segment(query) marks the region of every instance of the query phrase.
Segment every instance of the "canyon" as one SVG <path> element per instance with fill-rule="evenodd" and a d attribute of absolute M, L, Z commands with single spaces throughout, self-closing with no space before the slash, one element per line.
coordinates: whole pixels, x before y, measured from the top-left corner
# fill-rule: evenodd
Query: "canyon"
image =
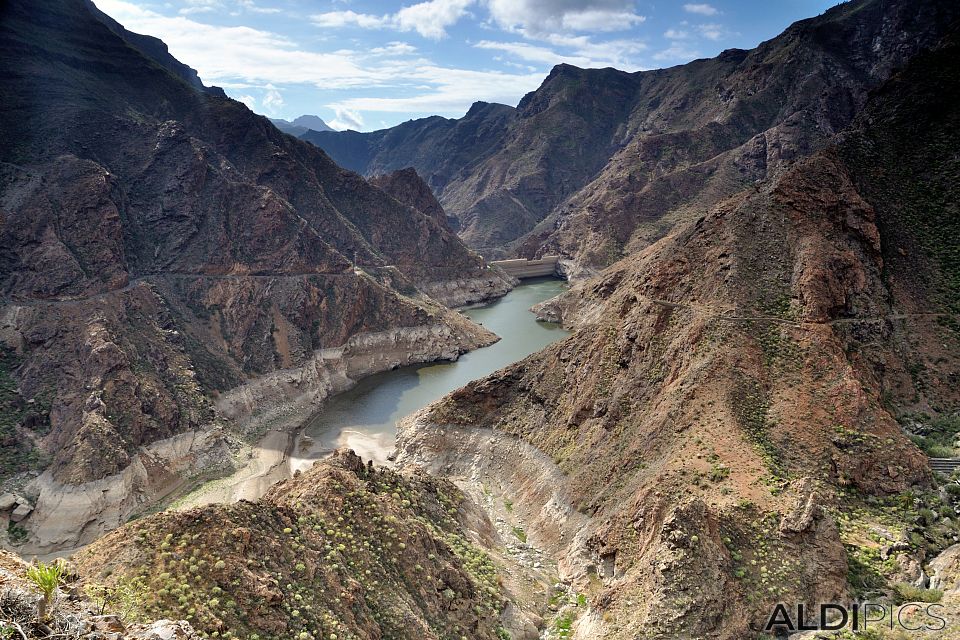
<path fill-rule="evenodd" d="M 72 608 L 95 596 L 128 604 L 129 636 L 169 618 L 184 638 L 453 638 L 576 639 L 785 637 L 764 626 L 775 603 L 881 601 L 893 608 L 918 599 L 944 607 L 944 639 L 960 632 L 960 495 L 953 478 L 931 471 L 929 457 L 960 440 L 960 6 L 944 0 L 852 0 L 793 26 L 752 50 L 731 50 L 677 67 L 632 73 L 560 65 L 515 107 L 477 102 L 462 119 L 428 118 L 369 133 L 307 130 L 298 140 L 201 81 L 158 40 L 129 32 L 84 0 L 0 5 L 0 138 L 13 141 L 0 151 L 0 473 L 9 547 L 22 555 L 71 553 Z M 517 342 L 485 312 L 523 297 L 518 281 L 544 267 L 571 283 L 537 299 Z M 371 401 L 370 389 L 419 384 L 432 369 L 450 380 L 408 405 L 399 391 Z M 0 578 L 21 589 L 23 565 L 2 554 Z"/>

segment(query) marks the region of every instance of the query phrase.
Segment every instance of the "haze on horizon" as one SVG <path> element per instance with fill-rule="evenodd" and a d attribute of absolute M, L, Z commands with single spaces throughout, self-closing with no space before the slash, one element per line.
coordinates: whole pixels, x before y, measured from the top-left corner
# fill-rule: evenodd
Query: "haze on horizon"
<path fill-rule="evenodd" d="M 554 64 L 565 63 L 588 68 L 612 67 L 629 71 L 671 66 L 714 55 L 727 48 L 749 48 L 780 33 L 790 23 L 819 13 L 838 3 L 834 0 L 791 0 L 785 3 L 756 0 L 716 0 L 709 2 L 635 2 L 628 0 L 430 0 L 403 3 L 376 0 L 95 0 L 96 5 L 130 30 L 162 38 L 176 58 L 197 69 L 205 84 L 219 86 L 256 112 L 274 118 L 292 119 L 303 114 L 317 114 L 335 129 L 375 130 L 427 115 L 461 117 L 475 100 L 515 105 L 524 94 L 537 88 Z"/>

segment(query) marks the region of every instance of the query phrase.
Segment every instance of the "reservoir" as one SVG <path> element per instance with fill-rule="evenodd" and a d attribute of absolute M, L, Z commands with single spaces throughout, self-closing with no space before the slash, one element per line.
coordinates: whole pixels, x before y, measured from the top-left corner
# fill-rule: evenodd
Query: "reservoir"
<path fill-rule="evenodd" d="M 532 306 L 566 291 L 566 282 L 551 278 L 525 280 L 504 297 L 490 304 L 464 310 L 465 314 L 502 338 L 496 344 L 464 354 L 456 361 L 408 366 L 364 378 L 355 387 L 330 399 L 322 410 L 307 424 L 290 460 L 291 471 L 306 468 L 338 447 L 349 447 L 364 459 L 384 463 L 394 447 L 397 421 L 473 380 L 478 379 L 519 360 L 566 336 L 567 332 L 555 324 L 539 322 L 529 310 Z"/>

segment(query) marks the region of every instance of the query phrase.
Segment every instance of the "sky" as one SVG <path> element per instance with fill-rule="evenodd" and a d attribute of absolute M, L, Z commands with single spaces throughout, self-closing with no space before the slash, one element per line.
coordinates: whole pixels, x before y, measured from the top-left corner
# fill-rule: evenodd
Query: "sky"
<path fill-rule="evenodd" d="M 217 85 L 261 115 L 289 119 L 305 114 L 317 114 L 335 129 L 376 130 L 428 115 L 460 117 L 478 100 L 516 105 L 523 95 L 537 88 L 555 64 L 566 63 L 586 68 L 614 67 L 628 72 L 667 67 L 718 54 L 728 48 L 751 48 L 783 31 L 793 21 L 820 14 L 837 0 L 715 0 L 708 2 L 613 0 L 431 0 L 399 2 L 380 0 L 94 0 L 98 7 L 132 31 L 160 37 L 179 60 L 197 69 L 205 85 Z"/>

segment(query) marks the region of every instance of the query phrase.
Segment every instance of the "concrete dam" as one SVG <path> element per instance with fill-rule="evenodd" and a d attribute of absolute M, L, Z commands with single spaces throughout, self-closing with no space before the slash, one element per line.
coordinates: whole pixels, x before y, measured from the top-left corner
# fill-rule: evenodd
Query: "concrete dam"
<path fill-rule="evenodd" d="M 492 261 L 488 264 L 494 265 L 502 269 L 511 276 L 522 279 L 558 275 L 558 265 L 560 256 L 544 256 L 543 258 L 531 260 L 529 259 L 513 259 Z"/>

